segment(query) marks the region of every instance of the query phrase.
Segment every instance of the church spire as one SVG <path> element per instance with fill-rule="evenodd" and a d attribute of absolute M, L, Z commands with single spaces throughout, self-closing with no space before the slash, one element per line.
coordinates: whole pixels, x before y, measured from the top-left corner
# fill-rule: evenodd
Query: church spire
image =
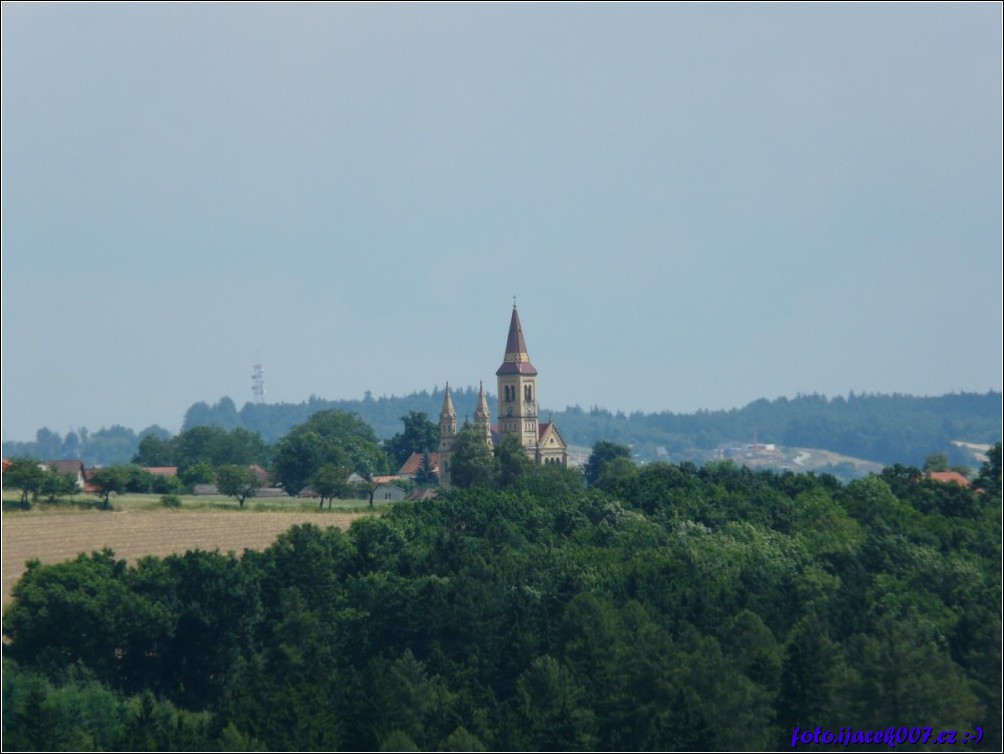
<path fill-rule="evenodd" d="M 537 371 L 530 362 L 517 309 L 514 302 L 503 364 L 499 368 L 496 373 L 499 376 L 506 374 L 513 374 L 536 375 Z"/>
<path fill-rule="evenodd" d="M 447 382 L 444 392 L 444 396 L 439 420 L 440 424 L 441 437 L 445 438 L 448 437 L 452 438 L 456 433 L 457 415 L 453 404 L 448 382 Z"/>
<path fill-rule="evenodd" d="M 483 382 L 479 384 L 479 395 L 475 413 L 475 424 L 480 434 L 482 434 L 488 446 L 492 448 L 491 427 L 491 417 L 486 395 L 484 391 Z"/>
<path fill-rule="evenodd" d="M 443 401 L 439 419 L 440 436 L 439 451 L 439 475 L 441 485 L 445 488 L 449 488 L 451 479 L 450 475 L 452 463 L 452 454 L 457 432 L 457 416 L 453 404 L 448 382 L 445 387 Z"/>

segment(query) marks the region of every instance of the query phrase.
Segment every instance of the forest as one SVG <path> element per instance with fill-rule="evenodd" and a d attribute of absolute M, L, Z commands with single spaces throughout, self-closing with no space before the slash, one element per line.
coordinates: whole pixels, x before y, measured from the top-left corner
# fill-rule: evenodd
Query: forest
<path fill-rule="evenodd" d="M 719 444 L 758 442 L 826 450 L 887 465 L 921 465 L 928 454 L 945 454 L 953 465 L 973 465 L 973 456 L 953 443 L 958 440 L 987 445 L 1001 438 L 1002 393 L 992 391 L 985 394 L 962 393 L 931 397 L 874 394 L 827 397 L 814 394 L 792 398 L 760 399 L 740 409 L 678 413 L 612 412 L 604 408 L 571 406 L 550 413 L 568 443 L 588 448 L 602 439 L 630 445 L 637 460 L 705 461 Z M 214 403 L 196 402 L 185 413 L 181 431 L 207 425 L 227 430 L 242 429 L 259 435 L 266 444 L 273 444 L 319 411 L 334 409 L 354 413 L 370 425 L 379 439 L 390 438 L 399 428 L 400 416 L 419 411 L 437 418 L 444 394 L 439 387 L 402 396 L 374 397 L 368 393 L 360 400 L 326 400 L 315 397 L 301 403 L 268 404 L 246 403 L 241 409 L 227 396 Z M 87 466 L 129 463 L 145 436 L 168 439 L 172 433 L 153 424 L 138 432 L 118 425 L 91 432 L 80 428 L 63 436 L 47 428 L 38 429 L 34 442 L 4 441 L 4 458 L 26 456 L 41 459 L 82 459 Z M 452 388 L 454 401 L 461 416 L 474 410 L 477 388 Z"/>
<path fill-rule="evenodd" d="M 5 749 L 142 750 L 791 750 L 795 728 L 866 731 L 904 728 L 980 736 L 975 750 L 1001 749 L 1001 444 L 995 444 L 970 488 L 926 480 L 917 468 L 899 465 L 846 484 L 829 475 L 755 472 L 728 462 L 630 465 L 620 453 L 594 453 L 586 473 L 513 462 L 496 465 L 465 488 L 358 521 L 347 531 L 298 525 L 261 553 L 194 552 L 128 564 L 106 550 L 54 565 L 31 564 L 4 615 L 3 721 Z M 896 749 L 944 749 L 932 741 Z"/>

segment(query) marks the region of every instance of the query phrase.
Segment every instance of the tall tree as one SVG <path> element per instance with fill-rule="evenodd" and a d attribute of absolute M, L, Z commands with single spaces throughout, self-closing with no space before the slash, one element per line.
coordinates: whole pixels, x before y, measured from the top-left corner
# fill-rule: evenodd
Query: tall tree
<path fill-rule="evenodd" d="M 177 440 L 173 438 L 165 439 L 153 434 L 149 434 L 141 438 L 137 452 L 133 458 L 133 463 L 146 467 L 168 467 L 177 465 Z"/>
<path fill-rule="evenodd" d="M 440 436 L 438 425 L 429 420 L 428 414 L 423 411 L 410 411 L 405 415 L 400 417 L 405 429 L 384 442 L 384 449 L 390 458 L 395 468 L 400 468 L 413 453 L 420 453 L 429 449 L 438 447 Z"/>
<path fill-rule="evenodd" d="M 128 470 L 122 466 L 113 466 L 100 469 L 94 472 L 89 479 L 90 484 L 96 488 L 102 501 L 102 507 L 106 509 L 110 508 L 110 494 L 122 494 L 126 489 L 129 479 Z"/>
<path fill-rule="evenodd" d="M 535 466 L 527 455 L 526 451 L 515 434 L 510 434 L 503 437 L 494 449 L 494 461 L 500 487 L 510 487 L 521 481 L 528 475 L 534 471 Z"/>
<path fill-rule="evenodd" d="M 459 488 L 475 488 L 490 489 L 495 486 L 494 460 L 492 452 L 487 445 L 484 437 L 475 426 L 465 423 L 456 436 L 450 476 L 451 484 Z"/>
<path fill-rule="evenodd" d="M 949 470 L 949 460 L 947 455 L 943 453 L 933 453 L 926 456 L 925 461 L 922 469 L 927 472 L 945 472 Z"/>
<path fill-rule="evenodd" d="M 290 495 L 297 495 L 308 483 L 324 464 L 347 468 L 365 477 L 385 472 L 388 466 L 387 457 L 380 448 L 372 428 L 355 415 L 336 410 L 320 411 L 295 428 L 276 445 L 273 465 L 274 477 Z"/>
<path fill-rule="evenodd" d="M 74 494 L 78 491 L 76 480 L 72 475 L 68 474 L 62 473 L 55 467 L 51 467 L 45 470 L 42 482 L 39 489 L 39 493 L 44 496 L 47 501 L 54 503 L 61 497 Z"/>
<path fill-rule="evenodd" d="M 30 508 L 29 496 L 38 493 L 44 479 L 45 473 L 37 460 L 25 457 L 10 459 L 9 466 L 3 471 L 2 482 L 3 489 L 14 489 L 19 490 L 21 494 L 20 502 L 22 509 Z"/>
<path fill-rule="evenodd" d="M 991 495 L 999 505 L 1002 491 L 1002 442 L 997 442 L 986 453 L 987 460 L 982 464 L 979 474 L 974 481 L 974 486 Z"/>
<path fill-rule="evenodd" d="M 328 500 L 330 509 L 334 497 L 345 497 L 349 491 L 347 479 L 350 473 L 347 468 L 331 463 L 325 463 L 317 471 L 309 481 L 310 488 L 320 497 L 319 507 L 323 508 L 324 500 Z"/>
<path fill-rule="evenodd" d="M 587 483 L 592 486 L 597 483 L 603 474 L 606 466 L 618 458 L 625 458 L 630 460 L 631 452 L 627 446 L 604 440 L 594 444 L 592 452 L 585 467 L 585 475 Z"/>
<path fill-rule="evenodd" d="M 221 466 L 216 471 L 216 480 L 218 489 L 220 493 L 236 499 L 242 508 L 245 500 L 255 495 L 262 485 L 258 475 L 254 469 L 244 466 L 230 464 Z"/>
<path fill-rule="evenodd" d="M 438 475 L 434 470 L 429 451 L 426 448 L 423 452 L 421 464 L 416 472 L 414 480 L 416 484 L 422 487 L 435 486 L 438 482 Z"/>

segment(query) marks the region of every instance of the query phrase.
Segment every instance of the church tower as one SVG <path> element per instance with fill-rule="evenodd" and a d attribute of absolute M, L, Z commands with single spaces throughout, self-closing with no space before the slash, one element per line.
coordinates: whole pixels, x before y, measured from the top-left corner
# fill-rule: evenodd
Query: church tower
<path fill-rule="evenodd" d="M 450 488 L 450 468 L 452 464 L 452 457 L 457 431 L 457 416 L 453 404 L 448 382 L 447 382 L 444 393 L 444 397 L 439 419 L 440 436 L 439 451 L 439 474 L 441 487 Z"/>
<path fill-rule="evenodd" d="M 514 303 L 503 362 L 496 373 L 498 381 L 498 434 L 500 438 L 510 435 L 516 436 L 530 459 L 539 464 L 568 465 L 567 445 L 553 421 L 539 421 L 537 390 L 537 370 L 530 361 L 518 312 Z"/>
<path fill-rule="evenodd" d="M 493 448 L 492 438 L 491 417 L 487 399 L 483 387 L 483 382 L 479 387 L 479 394 L 478 401 L 475 412 L 475 425 L 479 434 L 485 441 L 489 449 Z"/>
<path fill-rule="evenodd" d="M 496 372 L 498 383 L 498 428 L 500 437 L 515 435 L 530 457 L 536 461 L 536 449 L 539 437 L 536 385 L 537 370 L 530 362 L 517 309 L 514 304 L 503 363 Z"/>

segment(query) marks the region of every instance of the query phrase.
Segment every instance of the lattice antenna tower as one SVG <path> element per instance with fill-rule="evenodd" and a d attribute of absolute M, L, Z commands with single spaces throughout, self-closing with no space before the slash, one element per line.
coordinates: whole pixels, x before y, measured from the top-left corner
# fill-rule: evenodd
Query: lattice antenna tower
<path fill-rule="evenodd" d="M 259 363 L 254 364 L 253 368 L 252 383 L 252 387 L 255 403 L 260 404 L 264 403 L 264 398 L 265 392 L 263 370 L 259 359 Z"/>

